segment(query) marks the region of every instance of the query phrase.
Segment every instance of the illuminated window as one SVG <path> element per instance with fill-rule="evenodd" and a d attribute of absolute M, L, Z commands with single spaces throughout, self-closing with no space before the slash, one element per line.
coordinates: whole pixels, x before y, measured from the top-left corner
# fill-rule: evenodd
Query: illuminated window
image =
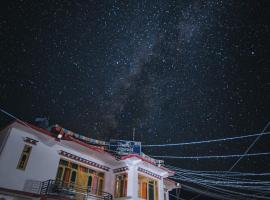
<path fill-rule="evenodd" d="M 99 172 L 80 165 L 76 163 L 62 159 L 60 159 L 58 169 L 56 176 L 56 180 L 62 182 L 63 186 L 70 187 L 74 189 L 75 190 L 80 189 L 80 192 L 84 191 L 87 192 L 94 194 L 101 195 L 103 190 L 104 184 L 105 175 L 103 172 Z"/>
<path fill-rule="evenodd" d="M 31 151 L 32 147 L 28 145 L 25 145 L 22 152 L 20 159 L 17 166 L 17 169 L 24 170 L 25 170 L 27 164 Z"/>
<path fill-rule="evenodd" d="M 138 195 L 141 199 L 148 200 L 158 200 L 158 183 L 157 181 L 141 175 L 139 175 L 138 178 L 138 185 L 139 189 L 138 191 Z"/>
<path fill-rule="evenodd" d="M 124 197 L 128 196 L 127 195 L 127 182 L 128 184 L 127 178 L 127 174 L 118 174 L 120 175 L 116 175 L 115 180 L 115 198 Z"/>

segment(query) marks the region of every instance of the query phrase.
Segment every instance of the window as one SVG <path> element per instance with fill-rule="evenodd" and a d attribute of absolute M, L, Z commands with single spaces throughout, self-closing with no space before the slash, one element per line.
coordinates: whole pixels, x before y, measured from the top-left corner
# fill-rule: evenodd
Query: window
<path fill-rule="evenodd" d="M 92 184 L 92 176 L 90 176 L 89 175 L 88 180 L 87 186 L 91 188 Z"/>
<path fill-rule="evenodd" d="M 58 172 L 57 170 L 56 180 L 61 181 L 62 181 L 68 184 L 71 177 L 69 176 L 71 176 L 71 172 L 70 163 L 68 161 L 61 159 L 60 159 L 59 163 Z"/>
<path fill-rule="evenodd" d="M 70 182 L 73 183 L 75 183 L 77 174 L 76 171 L 72 171 Z"/>
<path fill-rule="evenodd" d="M 56 180 L 61 181 L 64 186 L 73 188 L 75 191 L 77 188 L 81 188 L 81 191 L 84 190 L 91 193 L 99 195 L 101 196 L 104 185 L 105 174 L 103 172 L 99 172 L 80 165 L 81 164 L 74 163 L 70 161 L 62 159 L 60 159 L 58 169 L 56 176 Z M 74 187 L 77 186 L 79 187 Z"/>
<path fill-rule="evenodd" d="M 99 179 L 98 190 L 98 195 L 102 195 L 103 183 L 103 179 Z"/>
<path fill-rule="evenodd" d="M 154 181 L 149 181 L 148 184 L 148 189 L 149 193 L 148 198 L 150 200 L 154 200 L 154 195 L 155 197 L 154 192 Z"/>
<path fill-rule="evenodd" d="M 139 175 L 138 178 L 138 186 L 139 190 L 138 191 L 138 195 L 141 199 L 148 200 L 158 200 L 158 183 L 157 181 L 141 175 Z"/>
<path fill-rule="evenodd" d="M 58 170 L 56 178 L 57 180 L 61 180 L 63 172 L 63 167 L 59 167 Z"/>
<path fill-rule="evenodd" d="M 59 163 L 59 165 L 68 166 L 68 161 L 64 160 L 61 159 Z"/>
<path fill-rule="evenodd" d="M 78 165 L 73 163 L 71 163 L 71 168 L 78 170 L 76 169 L 78 169 Z"/>
<path fill-rule="evenodd" d="M 25 145 L 22 152 L 20 159 L 17 166 L 17 169 L 24 170 L 25 170 L 26 166 L 27 166 L 27 162 L 28 162 L 32 147 L 28 145 Z"/>
<path fill-rule="evenodd" d="M 98 174 L 97 172 L 98 184 L 98 189 L 97 190 L 99 195 L 101 195 L 103 190 L 104 177 L 104 173 L 100 172 Z"/>
<path fill-rule="evenodd" d="M 100 172 L 99 171 L 98 175 L 100 178 L 104 178 L 104 173 Z"/>
<path fill-rule="evenodd" d="M 116 175 L 115 180 L 115 198 L 124 197 L 128 196 L 127 195 L 127 174 L 118 174 L 120 175 Z"/>

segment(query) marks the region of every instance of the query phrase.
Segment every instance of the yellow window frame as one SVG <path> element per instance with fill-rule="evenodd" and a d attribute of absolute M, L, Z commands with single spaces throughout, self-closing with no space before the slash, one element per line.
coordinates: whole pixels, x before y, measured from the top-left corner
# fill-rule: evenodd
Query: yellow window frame
<path fill-rule="evenodd" d="M 29 158 L 32 150 L 32 146 L 25 144 L 19 160 L 17 165 L 17 169 L 24 170 L 25 170 L 28 163 Z"/>

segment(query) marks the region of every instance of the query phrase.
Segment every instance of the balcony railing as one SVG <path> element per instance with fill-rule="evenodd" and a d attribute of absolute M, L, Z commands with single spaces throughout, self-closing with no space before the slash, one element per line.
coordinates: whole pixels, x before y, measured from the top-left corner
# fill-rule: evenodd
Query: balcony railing
<path fill-rule="evenodd" d="M 93 190 L 92 188 L 79 186 L 78 185 L 57 180 L 49 180 L 42 182 L 41 189 L 40 193 L 44 195 L 56 196 L 59 197 L 59 196 L 68 198 L 72 199 L 87 200 L 85 199 L 108 200 L 112 200 L 112 195 L 108 193 L 98 190 Z"/>

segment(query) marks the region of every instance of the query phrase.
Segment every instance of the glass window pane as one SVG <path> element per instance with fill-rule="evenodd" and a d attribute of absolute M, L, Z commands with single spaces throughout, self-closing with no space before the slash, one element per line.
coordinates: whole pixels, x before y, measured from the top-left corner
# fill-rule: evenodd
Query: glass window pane
<path fill-rule="evenodd" d="M 127 175 L 125 174 L 118 174 L 120 175 L 116 175 L 115 180 L 115 197 L 117 198 L 121 197 L 125 197 L 127 194 Z"/>
<path fill-rule="evenodd" d="M 73 169 L 78 169 L 78 165 L 74 163 L 72 163 L 71 166 Z"/>
<path fill-rule="evenodd" d="M 158 192 L 158 181 L 155 180 L 145 176 L 139 174 L 138 177 L 138 197 L 139 195 L 140 199 L 149 200 L 157 200 L 159 199 Z"/>
<path fill-rule="evenodd" d="M 76 171 L 72 171 L 71 178 L 71 182 L 74 183 L 75 183 L 76 179 L 76 175 L 77 175 Z"/>
<path fill-rule="evenodd" d="M 92 186 L 92 176 L 89 176 L 88 179 L 88 185 L 87 183 L 88 187 L 90 187 Z"/>
<path fill-rule="evenodd" d="M 148 190 L 149 196 L 148 200 L 154 200 L 154 186 L 151 184 L 148 185 Z"/>
<path fill-rule="evenodd" d="M 59 164 L 61 165 L 68 166 L 68 161 L 64 160 L 61 159 Z"/>
<path fill-rule="evenodd" d="M 98 172 L 98 176 L 103 178 L 104 177 L 104 173 L 100 172 L 99 174 Z"/>
<path fill-rule="evenodd" d="M 17 165 L 17 169 L 25 170 L 28 160 L 29 159 L 32 147 L 28 145 L 25 145 L 21 154 L 21 156 Z"/>
<path fill-rule="evenodd" d="M 57 179 L 60 180 L 61 180 L 61 178 L 63 173 L 63 169 L 64 168 L 60 167 L 58 169 L 57 175 Z"/>
<path fill-rule="evenodd" d="M 98 191 L 98 195 L 101 195 L 102 194 L 103 186 L 103 179 L 100 179 L 99 182 Z"/>

